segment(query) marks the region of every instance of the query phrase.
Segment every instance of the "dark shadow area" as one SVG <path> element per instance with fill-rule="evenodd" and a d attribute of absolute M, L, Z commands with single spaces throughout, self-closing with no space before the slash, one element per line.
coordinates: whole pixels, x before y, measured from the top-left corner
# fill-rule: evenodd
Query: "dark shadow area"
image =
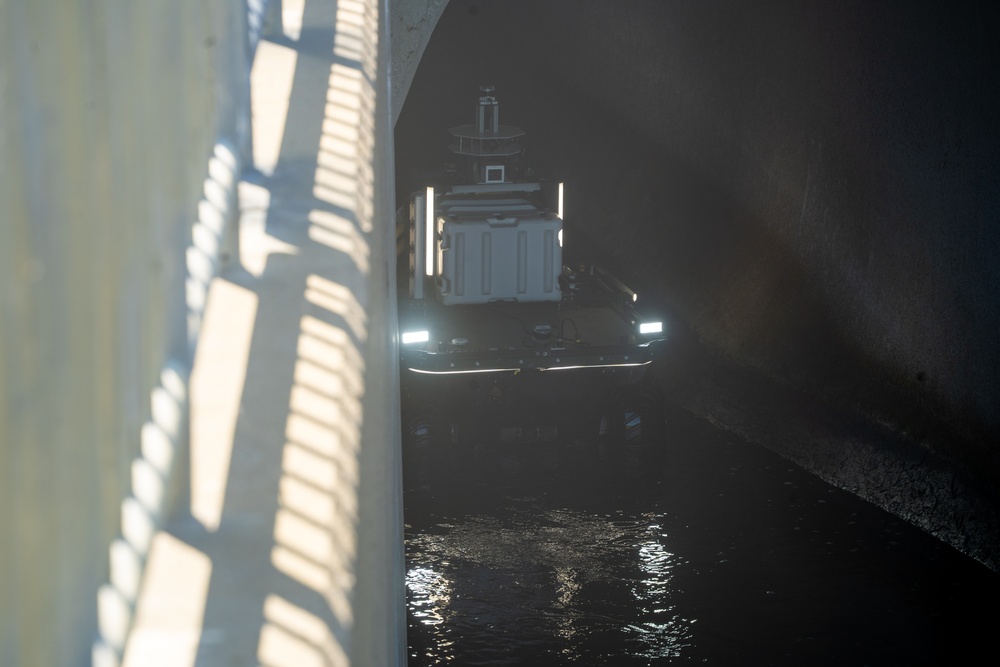
<path fill-rule="evenodd" d="M 398 185 L 403 196 L 414 171 L 446 160 L 447 127 L 463 122 L 474 101 L 467 92 L 485 81 L 497 86 L 507 116 L 527 129 L 529 157 L 542 173 L 566 181 L 567 248 L 584 235 L 606 253 L 605 262 L 674 315 L 673 331 L 703 346 L 713 366 L 729 363 L 741 378 L 759 374 L 763 386 L 812 397 L 848 418 L 868 421 L 877 437 L 868 446 L 887 450 L 843 464 L 862 453 L 825 436 L 791 446 L 771 443 L 760 428 L 753 437 L 835 482 L 893 510 L 991 564 L 998 560 L 997 380 L 982 371 L 1000 362 L 993 340 L 1000 316 L 988 286 L 997 284 L 998 239 L 988 223 L 995 205 L 982 196 L 995 164 L 996 129 L 987 125 L 981 82 L 995 80 L 995 48 L 975 16 L 941 15 L 930 7 L 912 7 L 889 20 L 882 9 L 853 4 L 835 9 L 811 2 L 793 7 L 681 6 L 662 3 L 522 3 L 454 2 L 446 10 L 431 40 L 396 128 Z M 704 391 L 693 409 L 741 428 L 740 410 L 716 405 L 727 391 L 711 387 L 712 375 L 692 369 Z M 770 412 L 808 423 L 809 417 L 778 408 Z M 923 467 L 929 478 L 914 482 Z"/>
<path fill-rule="evenodd" d="M 657 434 L 594 432 L 588 437 L 512 442 L 482 442 L 455 432 L 416 429 L 404 436 L 410 664 L 591 664 L 637 665 L 707 661 L 713 664 L 932 665 L 972 661 L 987 647 L 996 616 L 979 605 L 1000 589 L 994 573 L 919 529 L 819 479 L 760 446 L 739 439 L 667 403 Z M 565 413 L 583 422 L 585 414 Z"/>
<path fill-rule="evenodd" d="M 665 413 L 662 437 L 635 436 L 635 409 L 605 400 L 568 405 L 539 399 L 509 441 L 446 401 L 430 409 L 403 401 L 411 663 L 604 664 L 699 661 L 721 664 L 934 664 L 975 661 L 997 617 L 979 605 L 1000 587 L 994 569 L 1000 557 L 996 450 L 998 385 L 979 369 L 999 362 L 993 340 L 1000 313 L 988 295 L 997 282 L 998 239 L 988 222 L 996 205 L 983 195 L 995 166 L 996 137 L 975 75 L 994 81 L 995 49 L 973 16 L 947 15 L 925 6 L 892 12 L 855 3 L 835 8 L 808 3 L 778 8 L 738 4 L 453 2 L 442 15 L 395 129 L 399 202 L 425 170 L 447 161 L 447 128 L 465 122 L 477 85 L 495 84 L 507 117 L 529 132 L 528 154 L 541 173 L 566 182 L 566 243 L 595 246 L 641 295 L 671 314 L 672 351 L 654 370 Z"/>

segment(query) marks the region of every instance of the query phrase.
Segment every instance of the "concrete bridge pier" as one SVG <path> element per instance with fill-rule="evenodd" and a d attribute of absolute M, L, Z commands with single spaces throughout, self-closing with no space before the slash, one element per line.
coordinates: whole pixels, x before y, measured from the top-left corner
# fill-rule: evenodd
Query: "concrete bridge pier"
<path fill-rule="evenodd" d="M 378 0 L 283 0 L 65 3 L 0 1 L 0 567 L 0 665 L 388 665 L 405 663 L 402 539 L 394 310 L 393 172 L 387 6 Z"/>
<path fill-rule="evenodd" d="M 240 264 L 213 281 L 191 378 L 191 513 L 173 521 L 156 538 L 125 661 L 125 665 L 388 665 L 405 663 L 404 598 L 394 310 L 394 241 L 392 163 L 383 26 L 378 2 L 284 1 L 280 34 L 265 35 L 257 47 L 251 75 L 253 168 L 240 185 Z"/>

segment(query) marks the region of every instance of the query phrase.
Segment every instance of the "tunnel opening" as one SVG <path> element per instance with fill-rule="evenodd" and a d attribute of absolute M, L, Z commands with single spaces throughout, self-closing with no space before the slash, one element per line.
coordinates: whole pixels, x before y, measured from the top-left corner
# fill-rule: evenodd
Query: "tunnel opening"
<path fill-rule="evenodd" d="M 463 121 L 467 92 L 487 80 L 503 90 L 506 118 L 530 119 L 528 154 L 540 170 L 565 178 L 567 233 L 573 227 L 607 253 L 607 260 L 645 293 L 656 294 L 673 315 L 678 351 L 665 374 L 666 388 L 696 411 L 766 445 L 823 477 L 893 511 L 995 567 L 998 416 L 996 376 L 984 370 L 1000 363 L 991 333 L 1000 320 L 995 303 L 997 241 L 988 224 L 987 174 L 994 168 L 997 131 L 984 122 L 982 83 L 996 78 L 988 37 L 971 16 L 944 15 L 930 7 L 914 7 L 888 20 L 881 9 L 855 5 L 834 9 L 811 3 L 781 10 L 742 7 L 738 2 L 691 8 L 640 2 L 623 9 L 608 3 L 527 3 L 451 2 L 425 52 L 396 130 L 398 188 L 422 165 L 447 160 L 441 148 L 446 125 Z M 746 397 L 759 381 L 785 405 L 769 409 Z M 761 414 L 799 424 L 780 435 Z M 809 432 L 835 419 L 837 428 Z M 450 108 L 460 117 L 440 121 Z"/>
<path fill-rule="evenodd" d="M 946 545 L 997 569 L 997 380 L 975 367 L 998 359 L 990 331 L 1000 319 L 988 296 L 997 283 L 997 241 L 987 222 L 993 205 L 983 196 L 994 157 L 973 138 L 996 148 L 996 130 L 974 119 L 986 107 L 976 80 L 994 81 L 987 36 L 980 28 L 953 53 L 967 19 L 919 6 L 891 17 L 860 2 L 833 9 L 814 2 L 777 10 L 733 3 L 691 6 L 652 2 L 452 2 L 443 13 L 418 69 L 395 131 L 399 203 L 428 168 L 447 162 L 447 128 L 466 121 L 469 93 L 488 80 L 504 98 L 504 115 L 527 129 L 526 162 L 566 183 L 566 237 L 589 245 L 642 295 L 653 295 L 670 315 L 671 351 L 654 375 L 664 418 L 649 418 L 644 402 L 621 396 L 588 410 L 587 434 L 564 441 L 536 422 L 484 439 L 470 423 L 444 406 L 406 418 L 408 578 L 412 660 L 522 660 L 555 635 L 563 653 L 545 655 L 552 665 L 602 655 L 618 660 L 700 656 L 733 660 L 732 647 L 700 637 L 689 603 L 694 599 L 702 629 L 730 623 L 713 609 L 711 586 L 722 585 L 741 630 L 752 629 L 743 657 L 769 655 L 777 663 L 899 660 L 931 665 L 973 648 L 957 640 L 984 623 L 961 608 L 998 581 Z M 633 621 L 661 629 L 627 636 L 591 620 L 596 597 L 610 619 L 657 598 L 659 613 Z M 792 602 L 773 589 L 780 613 L 753 589 L 771 576 L 810 595 Z M 906 582 L 953 581 L 958 597 L 927 588 L 896 596 Z M 837 590 L 873 615 L 844 613 L 827 586 Z M 853 559 L 878 549 L 891 554 L 885 564 Z M 714 559 L 696 552 L 717 539 L 727 545 Z M 772 637 L 776 624 L 792 628 L 788 636 Z M 963 99 L 958 112 L 945 103 L 954 94 Z M 512 641 L 490 646 L 499 631 Z M 812 474 L 808 483 L 789 460 Z M 701 465 L 725 460 L 715 473 Z"/>

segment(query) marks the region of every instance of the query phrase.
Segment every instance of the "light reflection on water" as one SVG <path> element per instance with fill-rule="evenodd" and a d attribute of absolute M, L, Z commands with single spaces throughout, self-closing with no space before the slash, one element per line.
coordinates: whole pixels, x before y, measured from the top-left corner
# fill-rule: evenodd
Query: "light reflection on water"
<path fill-rule="evenodd" d="M 416 439 L 404 450 L 410 665 L 654 665 L 682 663 L 799 665 L 892 664 L 978 664 L 976 649 L 991 641 L 996 617 L 977 611 L 982 599 L 1000 596 L 1000 579 L 919 530 L 779 459 L 776 455 L 736 439 L 691 416 L 674 412 L 663 441 L 597 439 L 523 445 L 478 443 L 462 448 Z"/>
<path fill-rule="evenodd" d="M 453 649 L 453 641 L 448 637 L 451 633 L 450 629 L 442 625 L 446 622 L 452 594 L 452 584 L 447 577 L 430 567 L 409 567 L 406 574 L 408 612 L 417 624 L 428 627 L 435 627 L 432 631 L 435 638 L 433 650 L 428 652 L 424 658 L 432 660 L 428 664 L 441 664 L 452 661 L 455 657 Z"/>
<path fill-rule="evenodd" d="M 638 625 L 630 625 L 629 630 L 635 633 L 644 648 L 639 655 L 651 658 L 680 658 L 684 650 L 691 645 L 690 627 L 697 619 L 685 619 L 677 613 L 676 606 L 670 603 L 671 591 L 671 582 L 675 568 L 685 562 L 667 550 L 664 543 L 669 541 L 669 537 L 657 522 L 646 526 L 646 541 L 639 546 L 638 563 L 645 576 L 632 589 L 636 600 L 648 603 L 641 607 L 645 621 Z M 656 515 L 652 515 L 650 519 L 657 519 Z"/>
<path fill-rule="evenodd" d="M 533 499 L 522 499 L 496 515 L 470 515 L 453 524 L 443 521 L 408 537 L 408 606 L 412 623 L 423 626 L 420 633 L 428 636 L 419 664 L 443 664 L 455 659 L 455 643 L 459 643 L 463 663 L 518 664 L 544 656 L 550 665 L 600 659 L 608 664 L 645 663 L 651 658 L 680 657 L 692 641 L 691 628 L 695 620 L 682 618 L 672 597 L 683 592 L 672 588 L 673 571 L 687 563 L 669 550 L 670 538 L 660 525 L 660 515 L 593 515 L 579 510 L 539 508 Z"/>
<path fill-rule="evenodd" d="M 410 606 L 411 612 L 423 625 L 436 625 L 442 623 L 444 619 L 440 610 L 447 608 L 450 601 L 451 587 L 447 578 L 430 568 L 425 567 L 410 568 L 405 578 L 410 595 Z"/>

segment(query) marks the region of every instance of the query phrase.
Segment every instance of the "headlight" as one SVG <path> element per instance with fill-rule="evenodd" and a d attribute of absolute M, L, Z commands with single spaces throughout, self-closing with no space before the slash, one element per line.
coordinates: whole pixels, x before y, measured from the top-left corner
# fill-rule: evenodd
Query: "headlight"
<path fill-rule="evenodd" d="M 663 322 L 645 322 L 639 324 L 639 330 L 640 334 L 647 334 L 662 333 L 663 329 Z"/>

